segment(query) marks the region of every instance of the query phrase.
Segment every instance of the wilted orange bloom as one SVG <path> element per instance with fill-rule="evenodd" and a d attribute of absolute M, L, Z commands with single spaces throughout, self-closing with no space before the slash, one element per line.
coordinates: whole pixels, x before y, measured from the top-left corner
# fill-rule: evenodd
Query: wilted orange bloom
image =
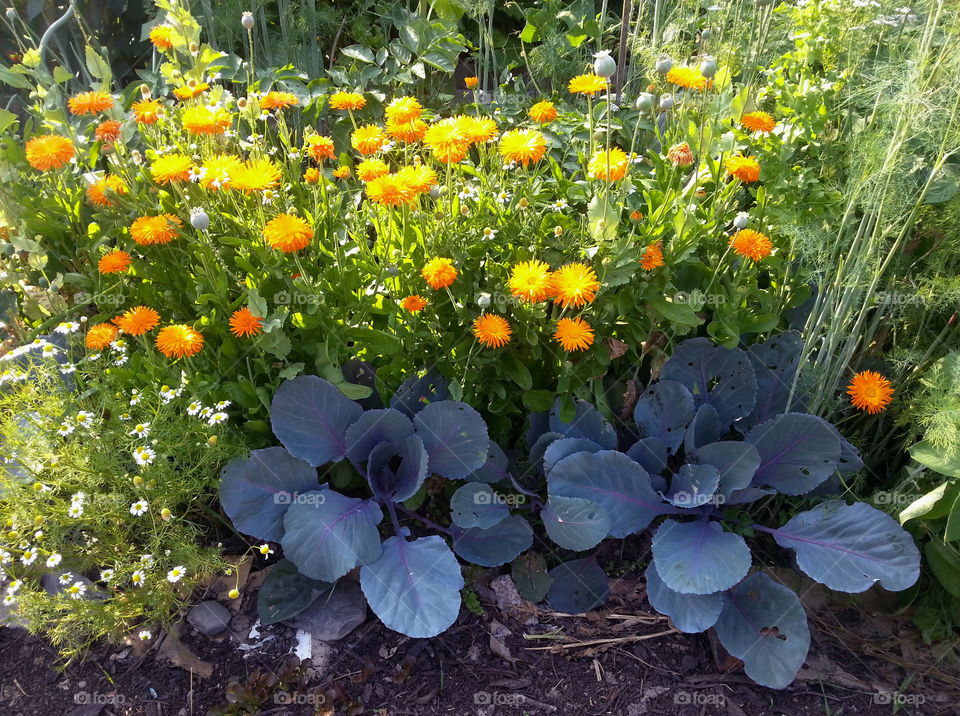
<path fill-rule="evenodd" d="M 533 105 L 528 112 L 529 117 L 534 121 L 543 124 L 554 121 L 558 117 L 558 112 L 555 106 L 552 102 L 544 100 Z"/>
<path fill-rule="evenodd" d="M 340 179 L 345 179 L 350 177 L 351 173 L 350 167 L 346 166 L 341 166 L 335 169 L 334 169 L 332 173 L 335 178 Z"/>
<path fill-rule="evenodd" d="M 109 93 L 100 91 L 92 91 L 78 94 L 72 97 L 68 101 L 68 106 L 72 114 L 77 115 L 93 115 L 108 110 L 114 106 L 114 101 Z"/>
<path fill-rule="evenodd" d="M 594 333 L 590 325 L 578 316 L 574 318 L 562 318 L 558 320 L 554 338 L 567 352 L 586 350 L 594 343 Z"/>
<path fill-rule="evenodd" d="M 386 123 L 387 133 L 393 138 L 407 143 L 411 143 L 419 141 L 424 138 L 427 128 L 426 123 L 420 119 L 416 119 L 408 123 L 400 124 L 388 119 Z"/>
<path fill-rule="evenodd" d="M 203 336 L 189 326 L 180 324 L 168 326 L 161 329 L 156 339 L 156 346 L 165 357 L 176 359 L 196 355 L 202 349 L 204 341 Z"/>
<path fill-rule="evenodd" d="M 600 150 L 596 151 L 588 163 L 588 173 L 590 177 L 610 182 L 622 180 L 626 176 L 629 166 L 629 157 L 622 149 L 614 147 L 608 151 Z"/>
<path fill-rule="evenodd" d="M 156 123 L 160 116 L 163 106 L 159 100 L 153 99 L 143 99 L 132 104 L 131 108 L 134 113 L 135 121 L 139 124 L 145 124 L 150 125 Z"/>
<path fill-rule="evenodd" d="M 69 139 L 56 135 L 41 135 L 28 140 L 25 147 L 27 161 L 34 169 L 45 171 L 52 169 L 60 169 L 67 165 L 77 152 Z"/>
<path fill-rule="evenodd" d="M 281 169 L 268 158 L 251 159 L 244 163 L 240 169 L 232 179 L 230 187 L 247 193 L 262 192 L 274 188 L 279 185 L 282 176 Z"/>
<path fill-rule="evenodd" d="M 362 154 L 367 155 L 372 154 L 380 150 L 386 141 L 386 136 L 384 131 L 381 127 L 374 125 L 366 125 L 354 130 L 351 136 L 351 143 L 352 147 Z"/>
<path fill-rule="evenodd" d="M 668 160 L 675 165 L 685 167 L 691 165 L 694 161 L 694 156 L 688 143 L 682 142 L 671 146 L 668 150 L 667 155 Z"/>
<path fill-rule="evenodd" d="M 435 158 L 442 163 L 450 164 L 462 161 L 468 150 L 470 142 L 464 131 L 463 125 L 454 118 L 446 118 L 429 126 L 423 138 L 424 143 L 431 148 Z"/>
<path fill-rule="evenodd" d="M 754 156 L 732 156 L 726 160 L 724 167 L 728 173 L 746 183 L 751 183 L 755 182 L 759 179 L 760 167 Z"/>
<path fill-rule="evenodd" d="M 422 165 L 415 165 L 401 168 L 396 174 L 397 179 L 403 182 L 415 193 L 419 194 L 427 192 L 438 183 L 437 173 L 432 168 Z"/>
<path fill-rule="evenodd" d="M 465 87 L 472 90 L 477 88 L 479 84 L 479 78 L 476 76 L 469 76 L 464 78 Z"/>
<path fill-rule="evenodd" d="M 578 307 L 593 301 L 600 286 L 596 273 L 591 267 L 583 263 L 570 263 L 551 273 L 550 289 L 554 302 L 560 304 L 563 308 Z"/>
<path fill-rule="evenodd" d="M 159 184 L 168 184 L 180 182 L 186 182 L 190 180 L 190 172 L 194 167 L 193 161 L 189 156 L 178 153 L 172 153 L 161 156 L 152 163 L 150 169 L 153 179 Z"/>
<path fill-rule="evenodd" d="M 506 160 L 520 163 L 526 166 L 530 163 L 536 163 L 546 154 L 546 140 L 540 132 L 530 129 L 516 129 L 504 133 L 500 140 L 499 149 L 500 153 Z"/>
<path fill-rule="evenodd" d="M 452 285 L 458 276 L 458 272 L 449 258 L 433 258 L 425 264 L 421 270 L 421 274 L 429 286 L 436 290 L 442 289 Z"/>
<path fill-rule="evenodd" d="M 151 30 L 148 37 L 155 47 L 161 51 L 168 50 L 172 47 L 172 43 L 174 32 L 173 28 L 165 25 L 156 25 Z"/>
<path fill-rule="evenodd" d="M 334 110 L 360 110 L 365 106 L 366 100 L 361 94 L 349 92 L 337 91 L 330 96 L 329 103 L 330 108 Z"/>
<path fill-rule="evenodd" d="M 113 250 L 103 255 L 98 262 L 98 271 L 102 274 L 124 273 L 132 263 L 132 258 L 130 254 L 121 250 Z"/>
<path fill-rule="evenodd" d="M 95 139 L 106 144 L 114 142 L 119 138 L 121 129 L 121 122 L 116 120 L 105 120 L 98 125 L 95 131 Z"/>
<path fill-rule="evenodd" d="M 271 91 L 260 98 L 260 104 L 261 108 L 266 110 L 279 109 L 284 109 L 298 105 L 298 100 L 296 96 L 289 92 Z"/>
<path fill-rule="evenodd" d="M 178 235 L 178 228 L 183 222 L 177 217 L 170 214 L 165 214 L 154 216 L 143 216 L 136 218 L 130 228 L 130 236 L 137 243 L 141 245 L 166 244 Z"/>
<path fill-rule="evenodd" d="M 707 77 L 702 74 L 698 68 L 694 68 L 682 66 L 677 66 L 670 69 L 666 75 L 666 81 L 683 88 L 701 91 L 707 88 L 711 84 Z"/>
<path fill-rule="evenodd" d="M 892 401 L 895 392 L 890 381 L 880 374 L 874 371 L 867 370 L 857 373 L 848 387 L 847 392 L 851 399 L 851 404 L 859 410 L 874 414 L 884 411 Z"/>
<path fill-rule="evenodd" d="M 758 111 L 743 115 L 740 121 L 741 125 L 745 128 L 752 131 L 759 131 L 765 133 L 771 133 L 775 127 L 776 123 L 774 119 L 769 113 Z"/>
<path fill-rule="evenodd" d="M 233 335 L 239 337 L 248 337 L 256 335 L 262 332 L 262 318 L 253 314 L 248 307 L 244 307 L 235 311 L 231 316 L 229 320 L 230 330 Z"/>
<path fill-rule="evenodd" d="M 270 220 L 263 229 L 263 235 L 268 244 L 273 248 L 287 253 L 296 252 L 308 246 L 314 235 L 312 226 L 305 220 L 297 216 L 283 213 Z"/>
<path fill-rule="evenodd" d="M 183 101 L 195 98 L 199 96 L 205 91 L 209 89 L 209 85 L 206 83 L 192 81 L 185 85 L 174 89 L 173 94 L 177 99 Z"/>
<path fill-rule="evenodd" d="M 401 300 L 400 305 L 403 309 L 414 314 L 423 310 L 428 304 L 428 300 L 424 297 L 416 294 L 408 296 Z"/>
<path fill-rule="evenodd" d="M 184 128 L 188 133 L 200 135 L 222 135 L 231 125 L 232 117 L 224 108 L 211 109 L 205 106 L 192 106 L 183 110 L 181 120 Z"/>
<path fill-rule="evenodd" d="M 320 172 L 318 168 L 311 167 L 304 172 L 303 179 L 306 183 L 314 184 L 319 182 L 320 176 Z"/>
<path fill-rule="evenodd" d="M 121 178 L 113 175 L 109 175 L 87 186 L 86 191 L 86 196 L 91 203 L 97 206 L 114 206 L 115 202 L 107 195 L 108 191 L 119 195 L 128 194 L 128 188 Z"/>
<path fill-rule="evenodd" d="M 114 321 L 115 323 L 122 332 L 135 336 L 140 336 L 156 327 L 159 323 L 160 317 L 158 312 L 151 308 L 143 306 L 138 306 L 126 311 Z"/>
<path fill-rule="evenodd" d="M 664 258 L 661 243 L 657 241 L 648 245 L 645 249 L 644 254 L 640 261 L 641 268 L 647 271 L 650 271 L 664 265 Z"/>
<path fill-rule="evenodd" d="M 512 331 L 508 322 L 504 317 L 495 314 L 487 313 L 476 318 L 473 325 L 473 332 L 477 340 L 486 347 L 499 348 L 510 342 Z"/>
<path fill-rule="evenodd" d="M 422 107 L 418 100 L 412 97 L 401 97 L 393 100 L 389 103 L 385 109 L 385 115 L 388 122 L 392 121 L 398 124 L 407 124 L 419 118 L 422 113 Z"/>
<path fill-rule="evenodd" d="M 551 292 L 551 275 L 549 265 L 543 261 L 535 260 L 531 260 L 515 265 L 512 270 L 508 285 L 512 295 L 528 302 L 535 303 L 547 298 Z"/>
<path fill-rule="evenodd" d="M 314 134 L 306 138 L 306 148 L 308 153 L 314 161 L 320 163 L 325 159 L 336 159 L 334 143 L 331 137 Z"/>
<path fill-rule="evenodd" d="M 371 158 L 360 162 L 356 167 L 356 175 L 361 181 L 368 182 L 379 177 L 381 177 L 389 173 L 389 168 L 385 162 L 379 159 Z"/>
<path fill-rule="evenodd" d="M 97 350 L 101 350 L 107 347 L 115 340 L 118 334 L 118 330 L 114 325 L 107 323 L 101 323 L 90 327 L 87 332 L 85 338 L 85 345 L 88 349 Z"/>
<path fill-rule="evenodd" d="M 606 78 L 591 73 L 575 76 L 569 81 L 568 88 L 569 92 L 578 94 L 593 95 L 608 88 L 608 82 Z"/>
<path fill-rule="evenodd" d="M 204 171 L 200 180 L 200 185 L 205 189 L 213 191 L 232 189 L 235 178 L 243 172 L 243 164 L 237 156 L 220 154 L 207 159 L 201 167 Z"/>
<path fill-rule="evenodd" d="M 771 254 L 773 245 L 770 239 L 764 234 L 751 229 L 743 229 L 735 233 L 729 241 L 729 245 L 736 254 L 754 261 L 759 261 Z"/>

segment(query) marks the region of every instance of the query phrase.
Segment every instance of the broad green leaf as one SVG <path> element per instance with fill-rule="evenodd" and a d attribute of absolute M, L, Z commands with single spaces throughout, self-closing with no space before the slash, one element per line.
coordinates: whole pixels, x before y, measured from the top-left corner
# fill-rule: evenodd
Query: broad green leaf
<path fill-rule="evenodd" d="M 952 459 L 945 457 L 942 450 L 937 448 L 926 441 L 922 441 L 908 448 L 912 458 L 921 464 L 939 473 L 952 477 L 960 477 L 960 460 Z"/>
<path fill-rule="evenodd" d="M 359 44 L 355 44 L 341 49 L 342 54 L 352 59 L 371 64 L 375 62 L 375 57 L 374 53 L 371 49 Z"/>

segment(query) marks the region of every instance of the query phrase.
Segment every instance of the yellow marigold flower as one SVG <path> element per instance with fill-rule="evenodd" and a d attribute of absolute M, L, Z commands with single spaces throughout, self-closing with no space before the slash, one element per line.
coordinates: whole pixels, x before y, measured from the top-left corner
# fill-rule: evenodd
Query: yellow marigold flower
<path fill-rule="evenodd" d="M 130 228 L 130 236 L 137 243 L 141 245 L 166 244 L 178 235 L 178 227 L 183 224 L 178 217 L 170 214 L 165 214 L 154 216 L 143 216 L 136 218 Z"/>
<path fill-rule="evenodd" d="M 360 162 L 356 167 L 356 174 L 359 179 L 364 182 L 368 182 L 374 179 L 384 176 L 389 173 L 389 169 L 386 163 L 380 159 L 372 158 Z"/>
<path fill-rule="evenodd" d="M 113 206 L 116 204 L 108 194 L 108 191 L 119 195 L 128 194 L 128 188 L 121 178 L 113 175 L 109 175 L 87 186 L 86 191 L 86 196 L 91 203 L 97 206 Z"/>
<path fill-rule="evenodd" d="M 675 165 L 685 167 L 691 165 L 694 161 L 694 156 L 688 143 L 682 142 L 671 146 L 668 150 L 667 155 L 668 160 Z"/>
<path fill-rule="evenodd" d="M 407 124 L 419 118 L 422 113 L 422 106 L 415 98 L 406 96 L 394 99 L 388 105 L 385 109 L 385 115 L 388 122 L 392 121 L 398 124 Z"/>
<path fill-rule="evenodd" d="M 144 334 L 156 327 L 159 323 L 160 319 L 159 313 L 153 309 L 145 306 L 137 306 L 125 312 L 114 321 L 122 332 L 135 336 L 139 336 Z"/>
<path fill-rule="evenodd" d="M 116 120 L 104 120 L 96 127 L 95 134 L 95 140 L 108 144 L 115 142 L 119 138 L 121 129 L 121 122 Z"/>
<path fill-rule="evenodd" d="M 536 260 L 532 260 L 516 264 L 512 270 L 508 285 L 512 295 L 525 301 L 535 303 L 545 299 L 551 294 L 551 276 L 549 265 L 542 261 Z"/>
<path fill-rule="evenodd" d="M 157 49 L 163 51 L 171 49 L 173 45 L 173 41 L 174 31 L 172 27 L 164 25 L 156 25 L 151 30 L 149 34 L 149 39 Z"/>
<path fill-rule="evenodd" d="M 303 179 L 306 183 L 314 184 L 319 182 L 320 177 L 320 173 L 319 169 L 311 167 L 304 172 Z"/>
<path fill-rule="evenodd" d="M 564 308 L 577 307 L 593 301 L 600 286 L 595 271 L 585 263 L 570 263 L 551 273 L 550 293 L 554 296 L 553 300 Z"/>
<path fill-rule="evenodd" d="M 203 188 L 214 191 L 232 188 L 234 180 L 243 170 L 243 165 L 239 158 L 232 155 L 220 154 L 207 159 L 202 166 L 203 172 L 200 183 Z"/>
<path fill-rule="evenodd" d="M 433 258 L 425 264 L 421 270 L 421 274 L 429 286 L 436 290 L 442 289 L 452 285 L 458 276 L 458 272 L 449 258 Z"/>
<path fill-rule="evenodd" d="M 437 174 L 432 168 L 422 165 L 402 167 L 396 174 L 397 179 L 405 184 L 415 193 L 420 194 L 428 192 L 437 184 L 438 180 Z"/>
<path fill-rule="evenodd" d="M 499 128 L 493 119 L 482 117 L 475 117 L 467 115 L 461 115 L 456 118 L 467 141 L 473 144 L 477 144 L 484 143 L 491 140 L 496 137 Z"/>
<path fill-rule="evenodd" d="M 246 161 L 230 182 L 230 188 L 239 190 L 247 193 L 260 192 L 275 188 L 281 181 L 281 169 L 269 159 L 263 158 L 257 158 Z"/>
<path fill-rule="evenodd" d="M 102 350 L 111 344 L 116 338 L 118 334 L 118 330 L 114 325 L 107 323 L 101 323 L 90 327 L 85 337 L 85 345 L 88 349 L 95 350 Z"/>
<path fill-rule="evenodd" d="M 159 100 L 153 99 L 143 99 L 132 104 L 131 108 L 134 114 L 136 123 L 150 125 L 157 122 L 164 107 Z"/>
<path fill-rule="evenodd" d="M 202 349 L 204 341 L 203 336 L 189 326 L 180 324 L 163 327 L 156 338 L 156 346 L 165 357 L 176 359 L 196 355 Z"/>
<path fill-rule="evenodd" d="M 493 348 L 498 348 L 510 343 L 512 331 L 508 321 L 503 317 L 495 314 L 487 313 L 476 318 L 473 324 L 473 333 L 477 340 L 486 347 Z"/>
<path fill-rule="evenodd" d="M 598 179 L 610 182 L 622 180 L 626 176 L 629 166 L 629 157 L 622 149 L 614 147 L 609 150 L 597 150 L 588 162 L 588 173 L 591 178 Z"/>
<path fill-rule="evenodd" d="M 336 159 L 334 143 L 331 137 L 315 134 L 307 137 L 305 147 L 308 153 L 315 162 L 320 163 L 325 159 Z"/>
<path fill-rule="evenodd" d="M 536 122 L 543 124 L 549 123 L 555 120 L 558 116 L 558 112 L 555 106 L 552 102 L 544 100 L 533 105 L 528 112 L 530 119 Z"/>
<path fill-rule="evenodd" d="M 682 66 L 677 66 L 670 69 L 666 75 L 666 80 L 672 84 L 683 88 L 701 91 L 705 89 L 709 86 L 709 79 L 703 75 L 698 68 L 694 68 Z"/>
<path fill-rule="evenodd" d="M 422 140 L 427 130 L 427 125 L 422 119 L 417 119 L 405 124 L 400 124 L 390 120 L 386 121 L 386 129 L 391 138 L 408 143 L 412 143 Z"/>
<path fill-rule="evenodd" d="M 261 108 L 266 110 L 279 109 L 284 109 L 298 105 L 298 100 L 296 96 L 289 92 L 271 91 L 260 98 L 260 104 Z"/>
<path fill-rule="evenodd" d="M 263 230 L 263 235 L 268 244 L 273 248 L 287 253 L 296 252 L 308 246 L 314 235 L 313 228 L 307 221 L 297 216 L 283 213 L 270 220 Z"/>
<path fill-rule="evenodd" d="M 762 233 L 751 229 L 744 229 L 736 232 L 729 241 L 729 245 L 733 250 L 738 255 L 753 261 L 759 261 L 771 254 L 773 245 L 769 237 Z"/>
<path fill-rule="evenodd" d="M 442 163 L 458 163 L 465 157 L 469 147 L 469 138 L 465 135 L 463 125 L 454 118 L 446 118 L 429 126 L 423 138 L 424 143 L 430 147 L 436 159 Z"/>
<path fill-rule="evenodd" d="M 874 371 L 867 370 L 857 373 L 848 387 L 847 392 L 851 399 L 852 405 L 859 410 L 874 414 L 884 411 L 893 400 L 894 390 L 890 381 L 880 374 Z"/>
<path fill-rule="evenodd" d="M 101 257 L 98 262 L 98 271 L 102 274 L 124 273 L 132 263 L 132 258 L 130 254 L 119 249 L 108 252 Z"/>
<path fill-rule="evenodd" d="M 183 86 L 174 89 L 173 94 L 177 99 L 183 101 L 195 98 L 199 96 L 205 91 L 209 89 L 209 85 L 206 83 L 191 82 Z"/>
<path fill-rule="evenodd" d="M 183 127 L 188 133 L 200 135 L 222 135 L 231 125 L 233 117 L 223 108 L 211 109 L 205 106 L 192 106 L 183 110 L 181 117 Z"/>
<path fill-rule="evenodd" d="M 72 114 L 77 115 L 93 115 L 111 109 L 114 105 L 114 101 L 109 93 L 100 91 L 90 91 L 73 96 L 68 101 L 68 106 Z"/>
<path fill-rule="evenodd" d="M 262 332 L 262 318 L 253 314 L 248 307 L 244 307 L 235 311 L 231 316 L 229 320 L 230 331 L 234 336 L 241 337 L 247 337 L 254 336 Z"/>
<path fill-rule="evenodd" d="M 347 166 L 340 166 L 332 172 L 333 176 L 338 179 L 345 179 L 351 176 L 351 169 Z"/>
<path fill-rule="evenodd" d="M 558 320 L 556 330 L 553 337 L 566 351 L 571 352 L 588 349 L 594 342 L 594 333 L 590 325 L 578 316 L 574 318 L 562 318 Z"/>
<path fill-rule="evenodd" d="M 174 153 L 161 156 L 152 163 L 150 169 L 152 178 L 159 184 L 170 184 L 180 182 L 186 182 L 190 180 L 190 172 L 195 166 L 192 159 L 188 156 L 180 153 Z"/>
<path fill-rule="evenodd" d="M 329 103 L 330 108 L 334 110 L 360 110 L 366 105 L 366 101 L 362 94 L 339 91 L 334 93 L 330 96 Z"/>
<path fill-rule="evenodd" d="M 73 143 L 68 139 L 57 135 L 43 135 L 31 138 L 26 144 L 25 150 L 28 163 L 35 169 L 43 171 L 62 168 L 67 165 L 76 153 Z"/>
<path fill-rule="evenodd" d="M 760 167 L 754 156 L 732 156 L 726 160 L 724 167 L 728 173 L 746 183 L 752 183 L 758 181 L 760 172 Z"/>
<path fill-rule="evenodd" d="M 386 136 L 384 131 L 381 127 L 374 125 L 366 125 L 354 130 L 351 136 L 351 143 L 352 147 L 362 154 L 367 155 L 372 154 L 380 150 L 386 141 Z"/>
<path fill-rule="evenodd" d="M 476 76 L 469 76 L 464 78 L 465 87 L 471 90 L 476 89 L 479 85 L 479 78 Z"/>
<path fill-rule="evenodd" d="M 569 81 L 568 88 L 568 92 L 578 94 L 593 95 L 608 88 L 608 82 L 606 78 L 591 73 L 575 76 Z"/>
<path fill-rule="evenodd" d="M 408 296 L 401 300 L 400 305 L 403 309 L 411 313 L 417 313 L 424 309 L 428 304 L 428 300 L 424 297 L 416 294 Z"/>
<path fill-rule="evenodd" d="M 660 242 L 656 241 L 648 245 L 645 249 L 644 254 L 640 261 L 641 268 L 647 271 L 651 271 L 665 264 L 664 261 L 662 247 Z"/>
<path fill-rule="evenodd" d="M 499 148 L 500 154 L 508 161 L 518 162 L 526 166 L 531 162 L 536 163 L 546 154 L 546 140 L 540 132 L 530 129 L 516 129 L 506 132 L 500 139 Z"/>
<path fill-rule="evenodd" d="M 415 192 L 407 182 L 392 173 L 373 179 L 367 183 L 366 192 L 370 201 L 386 206 L 398 206 L 411 202 L 415 196 Z"/>
<path fill-rule="evenodd" d="M 770 114 L 760 111 L 744 114 L 741 118 L 740 123 L 743 127 L 751 131 L 757 131 L 765 133 L 771 133 L 775 127 L 776 123 L 774 119 Z"/>

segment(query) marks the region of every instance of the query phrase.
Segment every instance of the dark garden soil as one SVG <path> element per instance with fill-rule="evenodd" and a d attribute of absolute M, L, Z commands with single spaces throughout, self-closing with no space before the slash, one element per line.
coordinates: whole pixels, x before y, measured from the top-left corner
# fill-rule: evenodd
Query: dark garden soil
<path fill-rule="evenodd" d="M 146 644 L 96 646 L 84 659 L 56 669 L 58 655 L 48 642 L 18 629 L 0 628 L 0 714 L 7 716 L 199 715 L 226 704 L 228 691 L 257 705 L 236 713 L 293 714 L 357 713 L 389 715 L 450 714 L 487 716 L 517 714 L 599 715 L 684 714 L 931 714 L 960 713 L 960 673 L 955 662 L 934 664 L 931 650 L 920 643 L 905 617 L 869 613 L 830 601 L 810 605 L 812 636 L 810 656 L 796 683 L 781 692 L 757 686 L 745 678 L 736 661 L 720 653 L 709 635 L 680 635 L 645 602 L 642 582 L 624 578 L 613 583 L 611 599 L 603 610 L 575 618 L 529 607 L 497 608 L 493 591 L 478 585 L 483 617 L 464 608 L 457 623 L 440 637 L 417 641 L 390 631 L 372 618 L 340 641 L 324 647 L 315 643 L 312 666 L 304 669 L 291 654 L 296 642 L 293 629 L 280 625 L 262 628 L 254 639 L 247 638 L 256 620 L 255 597 L 244 596 L 226 634 L 207 639 L 183 622 L 175 635 Z"/>

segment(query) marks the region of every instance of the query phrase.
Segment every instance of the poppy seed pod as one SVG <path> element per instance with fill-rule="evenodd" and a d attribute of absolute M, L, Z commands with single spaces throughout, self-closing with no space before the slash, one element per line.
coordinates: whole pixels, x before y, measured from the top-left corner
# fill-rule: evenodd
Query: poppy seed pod
<path fill-rule="evenodd" d="M 665 111 L 669 110 L 673 108 L 675 103 L 673 96 L 670 94 L 663 94 L 660 99 L 659 106 L 661 110 Z"/>
<path fill-rule="evenodd" d="M 209 228 L 209 217 L 207 213 L 201 209 L 193 210 L 190 215 L 190 223 L 196 230 L 205 231 Z"/>
<path fill-rule="evenodd" d="M 660 74 L 664 74 L 668 73 L 673 66 L 672 60 L 669 57 L 658 60 L 655 66 L 656 71 Z"/>
<path fill-rule="evenodd" d="M 242 26 L 249 31 L 253 29 L 255 22 L 252 12 L 246 11 L 242 13 L 241 22 Z"/>
<path fill-rule="evenodd" d="M 489 293 L 481 293 L 477 298 L 477 304 L 482 308 L 488 308 L 491 303 L 491 297 Z"/>
<path fill-rule="evenodd" d="M 648 92 L 641 92 L 638 96 L 635 102 L 635 108 L 644 112 L 651 112 L 655 106 L 656 100 L 654 95 Z"/>
<path fill-rule="evenodd" d="M 734 219 L 733 222 L 734 227 L 738 229 L 743 229 L 747 226 L 749 219 L 749 214 L 746 212 L 739 212 Z"/>
<path fill-rule="evenodd" d="M 708 78 L 712 78 L 716 73 L 718 69 L 718 65 L 714 59 L 708 58 L 703 61 L 700 66 L 700 70 L 701 74 Z"/>
<path fill-rule="evenodd" d="M 598 51 L 594 56 L 594 73 L 601 77 L 609 78 L 615 74 L 617 69 L 616 63 L 607 50 Z"/>
<path fill-rule="evenodd" d="M 701 40 L 709 40 L 712 36 L 712 30 L 709 28 L 703 28 L 701 31 Z"/>

